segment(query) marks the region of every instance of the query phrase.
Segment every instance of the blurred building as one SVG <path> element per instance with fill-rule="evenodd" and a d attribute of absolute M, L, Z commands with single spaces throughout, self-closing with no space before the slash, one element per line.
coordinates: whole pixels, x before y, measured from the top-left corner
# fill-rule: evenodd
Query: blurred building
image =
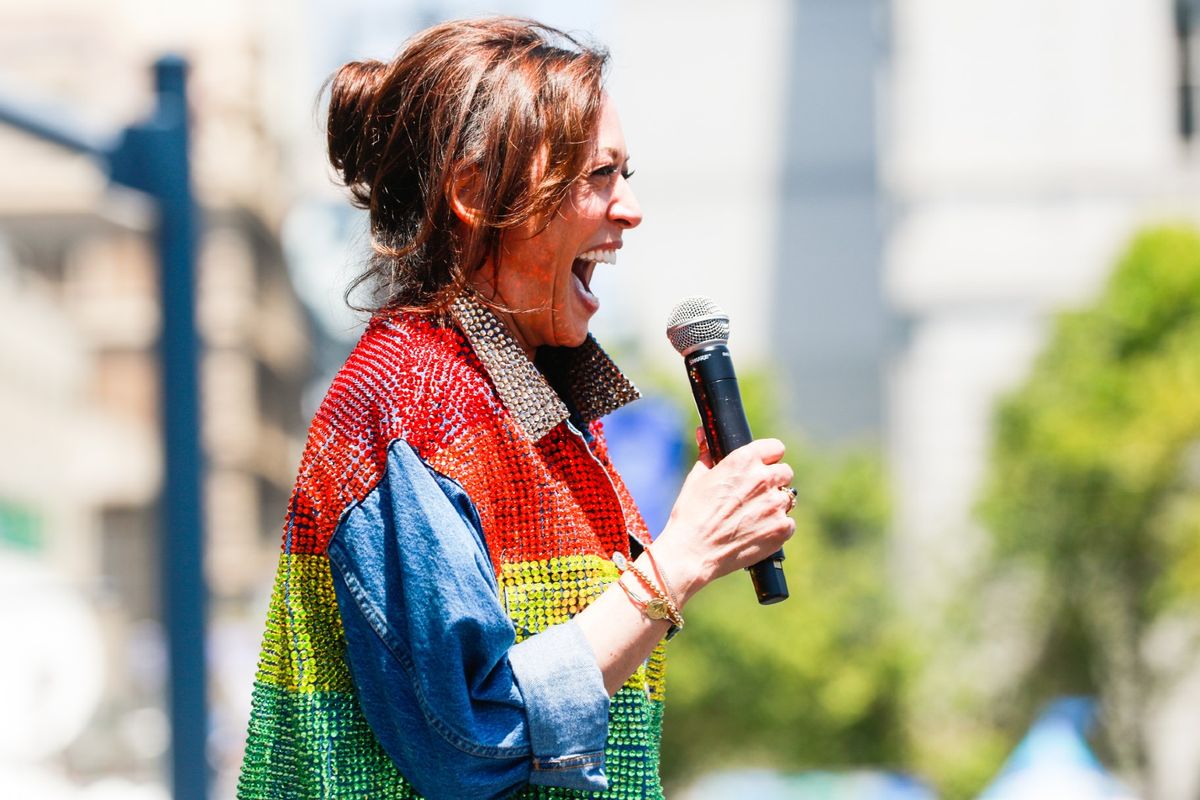
<path fill-rule="evenodd" d="M 1004 1 L 902 0 L 891 4 L 891 50 L 886 77 L 886 121 L 880 140 L 882 180 L 890 211 L 883 248 L 883 289 L 896 323 L 886 383 L 886 447 L 897 505 L 895 556 L 897 587 L 919 620 L 937 626 L 953 592 L 985 551 L 985 539 L 972 520 L 972 507 L 987 461 L 995 401 L 1019 384 L 1042 345 L 1055 312 L 1085 305 L 1097 295 L 1122 248 L 1142 225 L 1174 219 L 1200 220 L 1200 152 L 1196 138 L 1198 7 L 1192 0 L 1116 0 Z M 1150 743 L 1150 795 L 1163 798 L 1190 798 L 1200 791 L 1200 747 L 1181 720 L 1196 714 L 1194 687 L 1189 701 L 1163 699 L 1176 713 L 1144 721 Z M 988 643 L 971 653 L 943 654 L 931 673 L 927 710 L 934 714 L 956 685 L 978 692 L 1005 685 L 1006 670 L 1018 668 L 1023 652 L 1010 615 L 999 611 Z"/>
<path fill-rule="evenodd" d="M 892 321 L 883 291 L 881 275 L 888 206 L 881 174 L 881 126 L 887 110 L 880 82 L 889 61 L 889 5 L 878 0 L 808 1 L 792 4 L 785 74 L 785 143 L 778 181 L 781 209 L 769 299 L 772 353 L 783 369 L 788 411 L 810 436 L 821 443 L 876 442 L 884 422 L 884 378 Z"/>
<path fill-rule="evenodd" d="M 161 481 L 157 339 L 160 325 L 156 255 L 149 237 L 153 210 L 142 198 L 109 189 L 96 165 L 0 126 L 6 178 L 0 186 L 0 483 L 0 554 L 38 564 L 54 577 L 60 592 L 80 598 L 102 632 L 102 660 L 79 667 L 103 675 L 103 690 L 72 736 L 60 736 L 61 747 L 38 750 L 39 764 L 82 788 L 119 774 L 135 786 L 160 787 L 167 733 L 162 701 L 165 666 L 159 622 L 159 524 L 156 504 Z M 210 751 L 221 797 L 232 793 L 227 783 L 239 757 L 264 608 L 264 575 L 271 575 L 279 546 L 279 531 L 305 428 L 302 400 L 310 375 L 311 325 L 291 286 L 278 236 L 288 184 L 268 118 L 273 105 L 261 65 L 268 46 L 271 8 L 217 2 L 184 17 L 129 1 L 102 5 L 54 0 L 38 5 L 4 3 L 0 10 L 0 77 L 13 93 L 52 99 L 81 124 L 112 132 L 138 119 L 150 107 L 150 64 L 169 47 L 190 59 L 194 122 L 194 178 L 204 220 L 198 262 L 198 320 L 204 345 L 201 368 L 203 436 L 208 468 L 205 488 L 206 570 L 210 591 L 213 732 Z M 0 751 L 0 790 L 14 771 L 31 767 Z M 46 631 L 46 638 L 25 643 L 32 654 L 62 632 Z"/>
<path fill-rule="evenodd" d="M 889 71 L 890 126 L 883 142 L 886 186 L 893 210 L 885 252 L 885 285 L 889 303 L 901 321 L 889 378 L 888 443 L 900 507 L 902 571 L 914 586 L 939 586 L 938 576 L 969 556 L 977 540 L 966 521 L 989 443 L 989 418 L 996 395 L 1018 382 L 1044 339 L 1048 319 L 1058 310 L 1083 305 L 1097 294 L 1124 243 L 1141 224 L 1173 218 L 1196 218 L 1200 203 L 1200 161 L 1195 144 L 1194 106 L 1184 106 L 1183 56 L 1195 48 L 1195 30 L 1183 37 L 1176 28 L 1173 0 L 1146 2 L 985 2 L 966 5 L 938 0 L 914 0 L 895 4 L 892 64 Z"/>

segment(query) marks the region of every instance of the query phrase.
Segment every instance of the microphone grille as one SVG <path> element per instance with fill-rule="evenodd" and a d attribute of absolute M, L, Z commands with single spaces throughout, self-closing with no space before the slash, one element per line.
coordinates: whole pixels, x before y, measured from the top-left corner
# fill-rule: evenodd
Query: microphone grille
<path fill-rule="evenodd" d="M 728 341 L 729 333 L 729 318 L 712 299 L 702 296 L 690 296 L 679 301 L 669 316 L 666 334 L 672 345 L 680 354 L 686 355 L 700 345 L 710 343 L 724 343 Z"/>

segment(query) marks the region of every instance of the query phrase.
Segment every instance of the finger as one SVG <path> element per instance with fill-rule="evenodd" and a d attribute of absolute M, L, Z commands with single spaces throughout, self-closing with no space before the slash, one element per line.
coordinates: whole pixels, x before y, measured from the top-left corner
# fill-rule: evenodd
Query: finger
<path fill-rule="evenodd" d="M 794 536 L 797 525 L 796 521 L 790 517 L 787 518 L 787 523 L 784 530 L 784 542 L 788 541 Z"/>
<path fill-rule="evenodd" d="M 769 532 L 748 551 L 747 566 L 758 563 L 780 549 L 789 540 L 793 537 L 796 530 L 796 523 L 794 519 L 785 516 L 781 518 L 778 525 L 773 527 Z"/>
<path fill-rule="evenodd" d="M 757 461 L 768 465 L 777 463 L 784 457 L 785 447 L 782 441 L 772 438 L 765 438 L 755 440 L 741 447 L 734 451 L 739 457 L 748 461 Z"/>
<path fill-rule="evenodd" d="M 794 477 L 794 473 L 789 465 L 783 462 L 773 464 L 762 464 L 752 465 L 747 472 L 756 476 L 761 476 L 759 479 L 760 485 L 774 491 L 790 486 Z"/>
<path fill-rule="evenodd" d="M 786 451 L 786 447 L 781 440 L 773 438 L 758 440 L 755 444 L 759 445 L 763 463 L 770 464 L 776 464 L 782 460 Z"/>
<path fill-rule="evenodd" d="M 781 462 L 772 466 L 772 478 L 775 485 L 782 487 L 790 486 L 794 479 L 794 470 L 787 464 Z"/>
<path fill-rule="evenodd" d="M 795 489 L 791 487 L 781 486 L 779 490 L 782 510 L 784 514 L 790 514 L 797 504 L 797 493 Z"/>

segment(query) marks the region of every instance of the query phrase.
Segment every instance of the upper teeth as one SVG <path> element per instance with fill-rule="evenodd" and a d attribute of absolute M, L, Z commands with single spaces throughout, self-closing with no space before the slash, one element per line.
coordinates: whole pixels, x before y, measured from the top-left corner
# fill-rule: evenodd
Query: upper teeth
<path fill-rule="evenodd" d="M 581 254 L 578 258 L 581 260 L 606 263 L 612 265 L 616 265 L 616 250 L 612 249 L 594 249 Z"/>

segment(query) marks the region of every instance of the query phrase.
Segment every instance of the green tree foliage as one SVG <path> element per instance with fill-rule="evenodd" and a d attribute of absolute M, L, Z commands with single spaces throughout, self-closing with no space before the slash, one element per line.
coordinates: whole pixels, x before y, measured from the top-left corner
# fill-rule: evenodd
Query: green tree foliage
<path fill-rule="evenodd" d="M 1101 298 L 1091 309 L 1059 316 L 1049 344 L 1025 385 L 1003 403 L 997 416 L 991 471 L 979 510 L 993 536 L 996 573 L 1032 575 L 1037 594 L 1029 621 L 1035 652 L 1019 691 L 1028 711 L 1058 693 L 1087 693 L 1101 696 L 1114 755 L 1125 769 L 1137 770 L 1145 761 L 1139 726 L 1156 681 L 1140 655 L 1146 634 L 1164 614 L 1191 614 L 1200 596 L 1200 414 L 1200 234 L 1188 227 L 1163 227 L 1138 236 L 1121 259 Z"/>
<path fill-rule="evenodd" d="M 721 767 L 756 765 L 789 770 L 820 767 L 897 765 L 905 754 L 901 702 L 910 660 L 887 591 L 884 536 L 890 514 L 879 458 L 872 452 L 854 452 L 835 459 L 798 446 L 797 437 L 783 437 L 789 441 L 787 460 L 795 469 L 800 501 L 794 513 L 798 531 L 787 547 L 786 571 L 791 597 L 766 608 L 757 604 L 748 574 L 726 576 L 698 595 L 687 607 L 687 628 L 669 647 L 667 714 L 663 758 L 664 778 L 677 783 Z M 783 428 L 767 401 L 775 395 L 761 375 L 750 372 L 740 377 L 752 430 L 777 436 Z"/>

